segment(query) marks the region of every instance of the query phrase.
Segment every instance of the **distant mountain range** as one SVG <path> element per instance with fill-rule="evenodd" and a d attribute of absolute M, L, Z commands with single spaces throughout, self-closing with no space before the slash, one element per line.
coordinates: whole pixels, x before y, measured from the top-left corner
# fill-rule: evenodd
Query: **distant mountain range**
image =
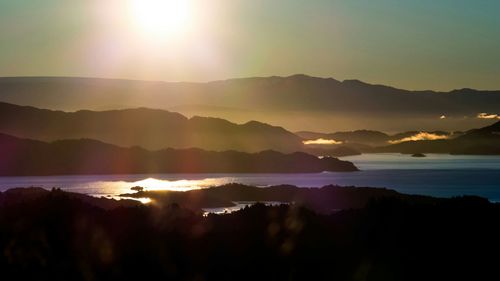
<path fill-rule="evenodd" d="M 121 146 L 140 146 L 147 149 L 156 150 L 167 148 L 198 148 L 217 151 L 226 150 L 235 150 L 249 152 L 256 152 L 270 149 L 285 152 L 303 151 L 302 139 L 294 134 L 282 128 L 254 121 L 239 125 L 219 118 L 192 117 L 188 118 L 180 114 L 166 111 L 141 108 L 98 112 L 94 111 L 79 111 L 70 113 L 59 111 L 54 111 L 10 104 L 0 102 L 0 132 L 23 138 L 28 138 L 45 141 L 53 141 L 65 139 L 78 139 L 82 138 L 93 139 Z"/>
<path fill-rule="evenodd" d="M 0 101 L 44 108 L 72 111 L 83 109 L 104 110 L 143 107 L 165 109 L 179 112 L 187 116 L 195 115 L 217 117 L 241 123 L 247 120 L 253 120 L 280 125 L 290 130 L 333 131 L 361 129 L 370 129 L 390 132 L 405 131 L 417 129 L 429 131 L 442 130 L 452 131 L 484 126 L 489 121 L 476 117 L 480 113 L 500 114 L 500 91 L 483 91 L 471 89 L 463 89 L 446 92 L 424 91 L 409 91 L 381 85 L 374 85 L 355 80 L 340 81 L 330 78 L 320 78 L 303 75 L 294 75 L 287 77 L 265 77 L 234 79 L 202 83 L 175 83 L 89 78 L 37 77 L 0 78 Z"/>
<path fill-rule="evenodd" d="M 252 153 L 268 150 L 273 150 L 285 153 L 298 152 L 305 152 L 313 155 L 338 157 L 370 152 L 439 153 L 474 154 L 499 154 L 499 123 L 479 129 L 470 130 L 466 132 L 424 131 L 409 131 L 390 135 L 379 131 L 363 130 L 347 131 L 331 133 L 321 133 L 304 131 L 293 133 L 283 128 L 255 121 L 237 124 L 218 118 L 196 117 L 188 118 L 180 114 L 167 111 L 143 108 L 103 111 L 91 111 L 63 112 L 16 105 L 0 102 L 0 133 L 25 138 L 49 142 L 68 139 L 91 139 L 124 147 L 142 147 L 149 150 L 158 150 L 168 148 L 179 149 L 196 148 L 214 151 L 224 151 L 231 150 Z M 334 143 L 325 145 L 313 141 L 318 140 Z M 303 141 L 312 141 L 314 143 L 305 145 Z"/>
<path fill-rule="evenodd" d="M 321 158 L 301 152 L 286 154 L 273 151 L 265 151 L 253 154 L 233 151 L 215 152 L 198 149 L 186 149 L 182 150 L 168 149 L 156 151 L 149 151 L 138 147 L 126 148 L 116 146 L 89 139 L 71 140 L 62 140 L 50 143 L 13 137 L 5 134 L 0 134 L 0 176 L 32 176 L 86 174 L 127 174 L 172 173 L 301 173 L 331 171 L 356 171 L 357 169 L 351 162 L 339 160 L 331 157 Z"/>

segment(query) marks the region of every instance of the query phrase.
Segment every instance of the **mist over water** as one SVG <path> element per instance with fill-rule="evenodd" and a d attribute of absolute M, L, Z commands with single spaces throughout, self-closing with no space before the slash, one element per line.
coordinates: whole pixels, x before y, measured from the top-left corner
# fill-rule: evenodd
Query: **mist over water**
<path fill-rule="evenodd" d="M 358 156 L 346 157 L 342 159 L 354 162 L 362 171 L 356 172 L 331 172 L 307 174 L 169 174 L 147 175 L 114 175 L 80 176 L 20 177 L 0 177 L 0 190 L 3 191 L 9 188 L 35 186 L 47 188 L 60 188 L 64 190 L 98 196 L 109 196 L 114 197 L 120 194 L 134 192 L 129 189 L 135 186 L 141 186 L 148 190 L 170 190 L 183 191 L 204 188 L 231 183 L 239 183 L 264 187 L 272 185 L 289 184 L 304 187 L 319 187 L 331 184 L 346 186 L 383 187 L 393 189 L 402 193 L 427 195 L 439 197 L 448 197 L 464 195 L 475 195 L 485 197 L 493 201 L 500 201 L 500 156 L 462 156 L 430 154 L 423 158 L 415 158 L 408 155 L 396 154 L 366 154 Z"/>

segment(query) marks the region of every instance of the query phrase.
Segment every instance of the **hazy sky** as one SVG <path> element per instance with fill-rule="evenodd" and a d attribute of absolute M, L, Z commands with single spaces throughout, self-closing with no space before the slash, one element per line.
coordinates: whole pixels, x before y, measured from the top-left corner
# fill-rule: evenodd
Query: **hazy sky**
<path fill-rule="evenodd" d="M 154 16 L 137 19 L 129 0 L 0 0 L 0 76 L 83 76 L 175 81 L 204 81 L 237 77 L 283 75 L 299 73 L 341 79 L 356 79 L 410 89 L 435 89 L 444 90 L 467 87 L 486 89 L 500 89 L 500 1 L 496 0 L 316 0 L 192 0 L 186 18 L 175 32 L 165 33 L 144 29 L 140 22 Z"/>

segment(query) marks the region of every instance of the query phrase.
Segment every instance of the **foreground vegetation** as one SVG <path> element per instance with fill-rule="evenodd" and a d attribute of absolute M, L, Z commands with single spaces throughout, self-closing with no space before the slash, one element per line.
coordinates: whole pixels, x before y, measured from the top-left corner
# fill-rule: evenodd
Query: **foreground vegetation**
<path fill-rule="evenodd" d="M 328 214 L 319 214 L 295 204 L 270 207 L 259 204 L 228 215 L 210 215 L 204 218 L 201 213 L 185 209 L 176 204 L 160 207 L 141 205 L 104 205 L 99 207 L 91 200 L 57 190 L 46 192 L 33 189 L 0 194 L 0 268 L 3 280 L 192 280 L 438 280 L 466 279 L 471 280 L 486 280 L 487 276 L 496 276 L 496 267 L 500 261 L 500 257 L 487 253 L 498 253 L 500 206 L 476 197 L 466 197 L 436 200 L 415 200 L 411 197 L 388 196 L 370 200 L 363 207 L 344 210 Z"/>

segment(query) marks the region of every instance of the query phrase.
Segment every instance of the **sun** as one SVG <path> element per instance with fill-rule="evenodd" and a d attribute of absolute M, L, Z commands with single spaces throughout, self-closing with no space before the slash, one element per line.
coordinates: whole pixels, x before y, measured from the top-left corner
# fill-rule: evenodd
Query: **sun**
<path fill-rule="evenodd" d="M 161 39 L 167 39 L 175 35 L 182 34 L 188 30 L 192 18 L 192 12 L 190 0 L 130 0 L 130 8 L 134 23 L 147 35 L 158 37 Z"/>

